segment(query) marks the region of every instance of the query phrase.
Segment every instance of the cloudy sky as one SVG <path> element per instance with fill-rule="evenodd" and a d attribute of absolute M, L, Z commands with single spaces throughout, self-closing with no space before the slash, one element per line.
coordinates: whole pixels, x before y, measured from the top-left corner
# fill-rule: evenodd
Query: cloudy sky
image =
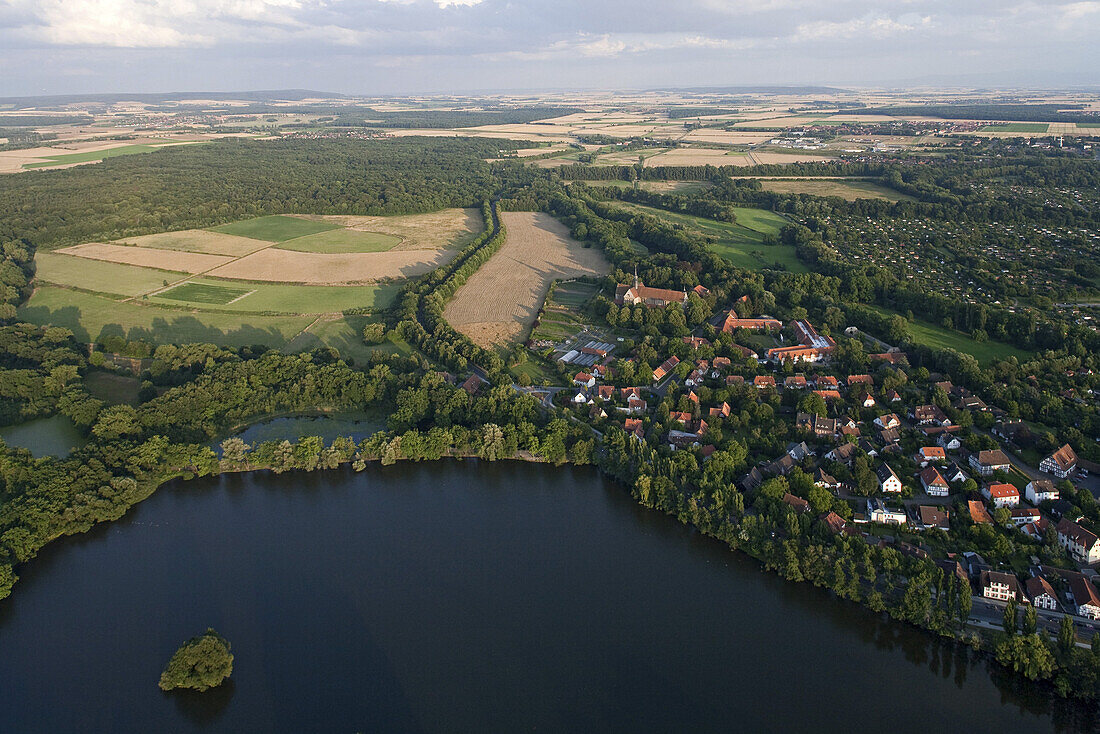
<path fill-rule="evenodd" d="M 1070 2 L 1017 0 L 457 0 L 0 0 L 0 95 L 90 92 L 307 88 L 350 93 L 417 93 L 503 89 L 610 88 L 760 84 L 892 84 L 908 82 L 1013 85 L 1100 84 L 1100 0 Z"/>

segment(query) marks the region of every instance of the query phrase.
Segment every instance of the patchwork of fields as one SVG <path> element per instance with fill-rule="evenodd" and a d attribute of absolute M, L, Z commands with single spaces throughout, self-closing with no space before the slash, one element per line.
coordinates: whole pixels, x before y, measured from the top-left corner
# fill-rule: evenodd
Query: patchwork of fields
<path fill-rule="evenodd" d="M 498 346 L 516 342 L 525 336 L 535 319 L 551 283 L 556 280 L 606 274 L 611 267 L 600 250 L 586 247 L 570 237 L 568 228 L 547 213 L 516 213 L 502 214 L 508 237 L 502 248 L 470 278 L 447 305 L 444 316 L 454 327 L 482 346 Z"/>
<path fill-rule="evenodd" d="M 35 293 L 19 312 L 30 323 L 65 325 L 88 342 L 107 332 L 157 342 L 209 341 L 222 344 L 261 343 L 283 347 L 312 322 L 348 311 L 376 311 L 390 308 L 404 278 L 424 273 L 454 256 L 457 249 L 473 239 L 482 225 L 476 211 L 453 209 L 429 214 L 394 217 L 333 217 L 267 216 L 204 230 L 189 230 L 126 238 L 117 242 L 84 244 L 36 254 Z"/>

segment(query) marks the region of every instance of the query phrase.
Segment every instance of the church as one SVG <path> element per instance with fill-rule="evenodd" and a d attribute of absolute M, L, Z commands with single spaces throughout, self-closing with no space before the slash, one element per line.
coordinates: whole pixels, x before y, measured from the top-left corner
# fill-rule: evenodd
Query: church
<path fill-rule="evenodd" d="M 647 287 L 640 281 L 635 272 L 634 285 L 621 284 L 617 285 L 615 301 L 618 306 L 643 304 L 647 307 L 664 307 L 671 303 L 687 304 L 688 294 L 684 291 Z"/>

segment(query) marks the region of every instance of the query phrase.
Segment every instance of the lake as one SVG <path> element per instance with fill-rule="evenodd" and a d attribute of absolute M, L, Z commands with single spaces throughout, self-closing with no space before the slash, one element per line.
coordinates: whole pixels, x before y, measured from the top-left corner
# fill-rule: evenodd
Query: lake
<path fill-rule="evenodd" d="M 8 445 L 29 449 L 34 457 L 53 456 L 64 458 L 75 448 L 79 448 L 86 443 L 86 439 L 73 422 L 65 416 L 59 414 L 50 417 L 35 419 L 22 424 L 0 427 L 0 436 Z"/>
<path fill-rule="evenodd" d="M 792 731 L 991 732 L 1086 730 L 1094 723 L 1088 710 L 1050 698 L 993 669 L 983 659 L 810 587 L 761 572 L 756 562 L 634 503 L 622 488 L 587 470 L 506 462 L 448 461 L 319 473 L 231 475 L 169 484 L 118 522 L 53 544 L 25 569 L 13 596 L 0 605 L 0 730 L 15 732 L 587 732 L 788 732 Z M 230 640 L 236 657 L 232 682 L 205 694 L 165 695 L 155 686 L 161 670 L 178 644 L 210 626 Z"/>
<path fill-rule="evenodd" d="M 328 445 L 338 436 L 350 437 L 358 442 L 385 428 L 385 419 L 380 417 L 337 415 L 305 415 L 280 417 L 250 425 L 235 435 L 253 446 L 263 442 L 288 440 L 294 442 L 304 436 L 320 436 Z"/>

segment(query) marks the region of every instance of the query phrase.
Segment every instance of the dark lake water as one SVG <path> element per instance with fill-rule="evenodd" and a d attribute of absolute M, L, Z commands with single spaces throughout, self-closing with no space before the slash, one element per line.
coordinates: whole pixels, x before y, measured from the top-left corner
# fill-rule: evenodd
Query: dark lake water
<path fill-rule="evenodd" d="M 32 420 L 25 423 L 0 428 L 0 436 L 8 445 L 29 449 L 35 457 L 52 456 L 65 457 L 74 449 L 84 445 L 86 440 L 74 423 L 68 418 L 62 415 L 56 415 L 51 417 Z"/>
<path fill-rule="evenodd" d="M 468 461 L 369 468 L 366 472 L 231 476 L 170 484 L 118 522 L 51 546 L 25 570 L 13 597 L 0 604 L 0 731 L 9 732 L 754 732 L 1024 732 L 1087 729 L 1088 713 L 1002 678 L 994 682 L 984 661 L 805 585 L 793 585 L 760 571 L 756 563 L 636 503 L 593 471 Z M 167 695 L 155 687 L 160 670 L 179 643 L 211 625 L 231 641 L 236 658 L 232 683 L 205 694 Z"/>
<path fill-rule="evenodd" d="M 321 436 L 327 444 L 339 436 L 350 437 L 358 442 L 385 428 L 385 419 L 368 416 L 315 415 L 282 417 L 251 425 L 235 435 L 254 446 L 262 442 L 288 440 L 293 442 L 304 436 Z"/>

